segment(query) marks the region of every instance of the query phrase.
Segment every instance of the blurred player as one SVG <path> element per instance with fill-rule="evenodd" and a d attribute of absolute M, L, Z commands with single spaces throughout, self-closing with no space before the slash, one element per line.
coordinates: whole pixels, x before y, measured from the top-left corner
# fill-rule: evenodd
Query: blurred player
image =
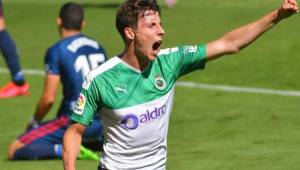
<path fill-rule="evenodd" d="M 4 57 L 6 63 L 9 69 L 12 79 L 12 81 L 8 83 L 0 89 L 0 98 L 8 98 L 28 94 L 29 85 L 25 82 L 24 76 L 19 63 L 19 56 L 17 52 L 17 48 L 15 43 L 9 34 L 5 27 L 5 23 L 4 16 L 2 0 L 0 0 L 0 49 Z"/>
<path fill-rule="evenodd" d="M 81 29 L 84 24 L 84 15 L 83 10 L 78 4 L 72 3 L 66 3 L 61 9 L 57 20 L 57 24 L 59 28 L 59 32 L 62 39 L 49 48 L 45 56 L 46 74 L 44 88 L 42 95 L 38 104 L 34 115 L 31 121 L 27 126 L 27 131 L 23 134 L 10 145 L 8 151 L 8 158 L 12 160 L 31 159 L 42 159 L 61 158 L 62 154 L 62 143 L 63 135 L 70 123 L 70 116 L 78 98 L 84 77 L 90 70 L 94 69 L 104 62 L 107 58 L 104 49 L 95 41 L 87 37 L 80 33 Z M 54 102 L 60 82 L 63 84 L 63 97 L 57 115 L 56 119 L 45 122 L 40 121 L 46 116 Z M 99 118 L 95 117 L 92 125 L 87 128 L 84 135 L 84 139 L 90 139 L 101 140 L 102 134 L 102 127 Z M 98 156 L 82 147 L 80 158 L 85 158 L 98 159 Z"/>
<path fill-rule="evenodd" d="M 174 6 L 176 4 L 177 0 L 165 0 L 165 2 L 166 6 L 170 8 Z"/>
<path fill-rule="evenodd" d="M 100 110 L 105 139 L 101 161 L 98 169 L 118 170 L 147 169 L 164 170 L 167 156 L 167 137 L 169 117 L 172 108 L 175 83 L 181 76 L 199 69 L 204 69 L 206 63 L 224 55 L 238 52 L 253 42 L 265 32 L 273 27 L 280 21 L 294 14 L 299 10 L 296 0 L 285 0 L 279 8 L 267 14 L 256 21 L 233 30 L 216 40 L 206 44 L 190 46 L 182 46 L 161 50 L 160 49 L 164 34 L 160 18 L 160 9 L 155 0 L 126 0 L 117 11 L 116 26 L 125 43 L 125 50 L 118 56 L 112 58 L 88 75 L 81 91 L 80 98 L 71 118 L 76 122 L 69 127 L 64 136 L 64 149 L 63 154 L 64 166 L 66 170 L 74 170 L 77 155 L 79 151 L 81 136 L 95 114 Z"/>

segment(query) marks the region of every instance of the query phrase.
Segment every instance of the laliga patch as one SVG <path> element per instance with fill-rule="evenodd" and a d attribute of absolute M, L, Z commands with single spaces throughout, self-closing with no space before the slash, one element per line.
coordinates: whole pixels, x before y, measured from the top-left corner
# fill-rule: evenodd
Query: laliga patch
<path fill-rule="evenodd" d="M 80 92 L 79 98 L 77 100 L 76 105 L 74 110 L 74 114 L 75 113 L 79 115 L 80 115 L 84 112 L 83 111 L 85 104 L 86 100 L 84 95 L 81 93 Z"/>
<path fill-rule="evenodd" d="M 166 88 L 166 84 L 165 80 L 161 77 L 160 76 L 156 76 L 155 79 L 154 83 L 155 87 L 159 90 L 164 90 Z"/>

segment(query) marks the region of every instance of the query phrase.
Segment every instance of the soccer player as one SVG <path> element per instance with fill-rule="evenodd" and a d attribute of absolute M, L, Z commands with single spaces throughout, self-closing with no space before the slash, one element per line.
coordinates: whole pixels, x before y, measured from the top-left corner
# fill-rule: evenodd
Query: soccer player
<path fill-rule="evenodd" d="M 216 40 L 208 43 L 192 46 L 181 46 L 160 50 L 163 39 L 164 33 L 160 18 L 160 9 L 155 0 L 127 0 L 119 7 L 116 17 L 116 26 L 125 43 L 125 50 L 119 55 L 112 58 L 89 74 L 83 84 L 78 103 L 71 117 L 73 121 L 78 122 L 72 124 L 65 133 L 63 145 L 63 154 L 64 166 L 66 170 L 75 170 L 75 163 L 79 148 L 82 134 L 93 118 L 94 114 L 100 112 L 104 133 L 104 149 L 98 169 L 118 170 L 147 169 L 166 169 L 167 140 L 168 124 L 173 101 L 174 86 L 176 81 L 182 76 L 193 71 L 204 68 L 206 63 L 224 55 L 238 52 L 254 41 L 261 35 L 282 20 L 298 12 L 298 6 L 296 0 L 285 0 L 279 8 L 267 14 L 256 21 L 235 29 Z"/>
<path fill-rule="evenodd" d="M 84 13 L 82 7 L 75 3 L 66 3 L 61 8 L 57 22 L 59 28 L 59 32 L 62 39 L 48 49 L 45 58 L 45 64 L 46 74 L 43 92 L 31 121 L 27 126 L 27 131 L 10 144 L 8 151 L 8 158 L 12 160 L 31 159 L 42 159 L 61 158 L 62 154 L 62 145 L 63 135 L 70 123 L 70 116 L 75 106 L 77 98 L 81 101 L 79 94 L 84 77 L 90 70 L 94 69 L 104 62 L 107 58 L 104 49 L 94 40 L 87 37 L 80 32 L 84 22 Z M 54 102 L 61 81 L 63 88 L 63 97 L 57 115 L 56 119 L 50 121 L 40 122 L 46 115 Z M 102 126 L 98 117 L 94 117 L 92 125 L 87 128 L 84 135 L 84 139 L 89 139 L 101 140 L 102 134 Z M 93 154 L 83 147 L 81 147 L 82 154 L 79 158 L 90 157 L 93 159 L 98 159 L 98 156 Z M 80 102 L 76 104 L 81 105 Z"/>
<path fill-rule="evenodd" d="M 14 41 L 9 34 L 5 26 L 5 22 L 4 17 L 2 0 L 0 0 L 0 49 L 4 57 L 6 63 L 9 69 L 12 79 L 12 81 L 8 83 L 0 89 L 0 98 L 8 98 L 17 96 L 22 95 L 26 95 L 28 94 L 29 86 L 26 82 L 24 78 L 24 76 L 19 63 L 19 56 L 18 54 L 16 45 Z"/>

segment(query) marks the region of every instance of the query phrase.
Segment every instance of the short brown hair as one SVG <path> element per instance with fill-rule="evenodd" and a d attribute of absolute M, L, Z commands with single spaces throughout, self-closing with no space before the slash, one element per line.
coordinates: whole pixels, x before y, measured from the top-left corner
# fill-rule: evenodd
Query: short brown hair
<path fill-rule="evenodd" d="M 140 13 L 148 10 L 152 10 L 159 13 L 160 16 L 161 14 L 161 13 L 159 5 L 158 5 L 156 0 L 127 0 L 118 8 L 116 16 L 116 26 L 118 31 L 123 39 L 125 39 L 124 28 L 129 27 L 137 27 L 138 17 Z"/>
<path fill-rule="evenodd" d="M 60 17 L 62 21 L 62 25 L 65 29 L 72 30 L 81 30 L 82 23 L 84 19 L 84 13 L 82 8 L 79 4 L 71 2 L 68 2 L 62 6 L 59 13 L 59 17 Z"/>

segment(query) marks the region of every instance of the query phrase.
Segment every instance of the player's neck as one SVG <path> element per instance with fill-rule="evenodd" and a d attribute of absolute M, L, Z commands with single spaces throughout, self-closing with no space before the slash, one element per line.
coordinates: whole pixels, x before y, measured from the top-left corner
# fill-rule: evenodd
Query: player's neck
<path fill-rule="evenodd" d="M 60 31 L 61 35 L 61 37 L 64 38 L 70 37 L 81 33 L 80 32 L 79 30 L 73 30 L 61 29 L 61 33 Z"/>
<path fill-rule="evenodd" d="M 133 50 L 135 49 L 133 48 L 127 47 L 124 52 L 120 55 L 121 59 L 129 65 L 135 68 L 136 69 L 141 71 L 141 72 L 145 70 L 150 62 L 150 60 L 145 56 L 140 55 L 136 53 L 137 52 Z"/>

